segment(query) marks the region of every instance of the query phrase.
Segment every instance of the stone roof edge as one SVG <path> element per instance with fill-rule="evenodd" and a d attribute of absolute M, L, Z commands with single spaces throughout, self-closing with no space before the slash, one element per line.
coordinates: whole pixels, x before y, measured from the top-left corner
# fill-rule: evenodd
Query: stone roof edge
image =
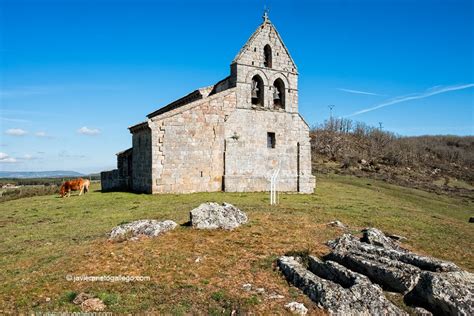
<path fill-rule="evenodd" d="M 144 122 L 139 123 L 135 125 L 131 126 L 128 128 L 131 133 L 135 132 L 148 127 L 148 121 L 144 121 Z"/>
<path fill-rule="evenodd" d="M 191 102 L 182 106 L 166 112 L 157 116 L 153 117 L 151 120 L 153 121 L 155 118 L 160 117 L 159 119 L 165 119 L 177 115 L 181 114 L 181 113 L 192 109 L 196 107 L 201 105 L 203 101 L 214 98 L 219 97 L 221 93 L 226 93 L 224 92 L 230 93 L 234 91 L 235 92 L 236 87 L 232 87 L 232 88 L 227 89 L 211 95 L 207 98 L 202 99 Z M 177 111 L 173 113 L 172 111 L 176 111 L 175 110 Z"/>
<path fill-rule="evenodd" d="M 118 156 L 126 153 L 133 150 L 133 147 L 129 148 L 125 150 L 121 151 L 115 154 Z"/>
<path fill-rule="evenodd" d="M 305 124 L 308 128 L 308 129 L 312 129 L 311 128 L 304 118 L 301 114 L 302 113 L 297 112 L 297 113 L 301 119 Z"/>
<path fill-rule="evenodd" d="M 197 89 L 190 93 L 170 103 L 147 115 L 147 118 L 150 119 L 165 113 L 194 102 L 200 100 L 205 99 L 210 96 L 218 93 L 214 92 L 215 87 L 224 82 L 230 78 L 230 76 L 228 76 L 223 79 L 212 85 L 207 86 Z M 178 104 L 183 101 L 187 98 L 193 96 L 191 95 L 199 93 L 201 96 L 190 102 L 185 102 L 182 104 Z M 222 92 L 224 91 L 219 91 Z"/>
<path fill-rule="evenodd" d="M 203 94 L 202 94 L 200 89 L 197 89 L 178 99 L 166 105 L 151 113 L 147 115 L 147 118 L 151 119 L 153 117 L 157 116 L 161 114 L 169 111 L 175 108 L 177 108 L 185 104 L 191 103 L 189 102 L 185 102 L 186 99 L 192 98 L 192 97 L 197 99 L 195 100 L 201 99 L 203 98 Z M 191 101 L 192 102 L 196 100 Z M 184 104 L 179 104 L 182 103 Z"/>

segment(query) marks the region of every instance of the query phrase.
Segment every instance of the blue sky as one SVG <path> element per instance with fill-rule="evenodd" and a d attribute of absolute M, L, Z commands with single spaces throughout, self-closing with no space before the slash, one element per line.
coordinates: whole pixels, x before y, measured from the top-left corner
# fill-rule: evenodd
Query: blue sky
<path fill-rule="evenodd" d="M 82 1 L 0 0 L 0 170 L 74 170 L 82 172 L 94 172 L 115 167 L 115 153 L 129 147 L 132 139 L 126 127 L 144 120 L 147 114 L 197 88 L 215 83 L 228 75 L 230 63 L 241 47 L 260 23 L 265 1 L 110 1 L 106 0 Z M 383 122 L 383 128 L 403 135 L 444 134 L 474 135 L 474 1 L 372 0 L 346 1 L 284 1 L 268 0 L 270 18 L 279 31 L 299 69 L 300 111 L 310 125 L 320 123 L 329 117 L 328 104 L 335 104 L 334 115 L 347 117 L 374 125 Z"/>

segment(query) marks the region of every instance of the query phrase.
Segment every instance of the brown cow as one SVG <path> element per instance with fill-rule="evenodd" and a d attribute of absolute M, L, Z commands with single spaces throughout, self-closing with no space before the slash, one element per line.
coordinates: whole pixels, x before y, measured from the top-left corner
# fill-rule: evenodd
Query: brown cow
<path fill-rule="evenodd" d="M 79 179 L 70 180 L 63 183 L 60 189 L 60 196 L 62 197 L 66 196 L 69 197 L 72 190 L 73 191 L 80 191 L 79 196 L 88 192 L 89 190 L 90 180 L 86 179 L 79 178 Z"/>

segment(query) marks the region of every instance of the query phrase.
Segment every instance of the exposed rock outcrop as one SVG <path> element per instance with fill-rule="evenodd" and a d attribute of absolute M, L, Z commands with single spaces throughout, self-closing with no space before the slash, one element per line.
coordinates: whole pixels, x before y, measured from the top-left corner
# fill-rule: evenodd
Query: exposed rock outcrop
<path fill-rule="evenodd" d="M 375 282 L 381 285 L 388 290 L 403 293 L 410 291 L 417 283 L 421 272 L 419 268 L 397 261 L 386 258 L 360 252 L 333 252 L 327 256 L 327 259 L 335 261 L 354 271 L 365 275 Z"/>
<path fill-rule="evenodd" d="M 217 203 L 204 203 L 190 212 L 190 219 L 192 227 L 199 229 L 224 229 L 231 230 L 243 224 L 247 223 L 248 219 L 246 214 L 231 204 L 225 203 L 221 205 Z"/>
<path fill-rule="evenodd" d="M 163 233 L 174 229 L 178 226 L 176 223 L 170 220 L 161 221 L 153 220 L 139 220 L 133 222 L 121 225 L 116 227 L 110 232 L 109 236 L 109 240 L 118 241 L 135 238 L 139 236 L 143 236 L 154 237 L 158 236 Z"/>
<path fill-rule="evenodd" d="M 360 239 L 346 233 L 339 238 L 328 242 L 332 252 L 324 257 L 325 262 L 311 256 L 306 258 L 307 268 L 303 265 L 303 261 L 293 257 L 281 257 L 278 261 L 279 267 L 288 280 L 301 289 L 314 301 L 333 314 L 406 314 L 384 298 L 382 289 L 405 294 L 404 299 L 405 303 L 413 307 L 416 315 L 474 315 L 474 275 L 461 269 L 453 263 L 426 256 L 417 255 L 403 248 L 376 228 L 369 228 L 362 231 L 364 236 Z"/>
<path fill-rule="evenodd" d="M 424 270 L 435 272 L 447 272 L 462 271 L 458 266 L 451 262 L 441 260 L 431 257 L 418 255 L 403 249 L 395 249 L 387 247 L 376 246 L 362 242 L 355 237 L 349 234 L 345 234 L 338 239 L 327 242 L 328 246 L 336 252 L 340 252 L 359 253 L 363 255 L 368 254 L 374 255 L 378 257 L 384 257 L 389 259 L 403 262 L 414 266 Z"/>
<path fill-rule="evenodd" d="M 334 315 L 372 314 L 383 315 L 393 314 L 402 315 L 407 314 L 394 305 L 384 297 L 382 289 L 377 285 L 371 283 L 367 277 L 353 272 L 334 262 L 322 262 L 318 258 L 310 256 L 308 270 L 303 264 L 299 262 L 297 258 L 284 256 L 279 258 L 278 262 L 278 266 L 285 276 L 287 280 L 303 291 L 308 297 L 330 313 Z"/>
<path fill-rule="evenodd" d="M 422 306 L 437 315 L 474 315 L 474 275 L 467 272 L 447 272 L 441 273 L 423 272 L 418 283 L 414 289 L 405 296 L 405 301 L 409 304 Z"/>

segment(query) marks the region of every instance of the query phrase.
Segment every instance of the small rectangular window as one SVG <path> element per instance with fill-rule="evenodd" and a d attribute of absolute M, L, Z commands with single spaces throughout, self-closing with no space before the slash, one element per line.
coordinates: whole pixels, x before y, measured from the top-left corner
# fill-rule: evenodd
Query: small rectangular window
<path fill-rule="evenodd" d="M 276 142 L 275 137 L 275 133 L 273 132 L 268 132 L 267 135 L 267 148 L 275 148 Z"/>

